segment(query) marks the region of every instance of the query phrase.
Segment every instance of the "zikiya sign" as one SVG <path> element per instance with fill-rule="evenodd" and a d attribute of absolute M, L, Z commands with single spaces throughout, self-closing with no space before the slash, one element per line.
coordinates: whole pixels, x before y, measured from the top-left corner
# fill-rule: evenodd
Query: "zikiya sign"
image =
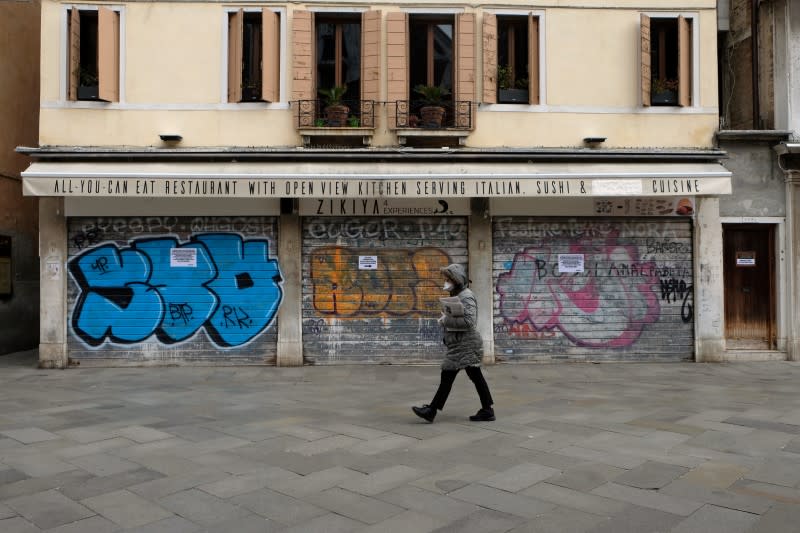
<path fill-rule="evenodd" d="M 606 179 L 589 178 L 501 177 L 467 176 L 433 176 L 429 178 L 386 177 L 372 178 L 344 177 L 340 178 L 320 177 L 213 178 L 209 177 L 173 178 L 160 177 L 126 178 L 66 178 L 25 176 L 23 182 L 24 195 L 38 196 L 207 198 L 211 197 L 240 198 L 264 198 L 279 197 L 302 198 L 402 198 L 539 197 L 646 196 L 685 196 L 731 194 L 730 177 L 634 178 Z"/>

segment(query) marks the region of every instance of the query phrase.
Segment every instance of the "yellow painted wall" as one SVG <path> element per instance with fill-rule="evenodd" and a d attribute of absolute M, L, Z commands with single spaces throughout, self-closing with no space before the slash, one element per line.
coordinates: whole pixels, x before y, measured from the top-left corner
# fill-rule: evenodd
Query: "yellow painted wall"
<path fill-rule="evenodd" d="M 545 59 L 542 66 L 546 87 L 546 102 L 539 112 L 478 111 L 475 116 L 476 129 L 467 140 L 467 146 L 578 147 L 585 136 L 607 136 L 606 147 L 710 147 L 717 124 L 716 24 L 715 1 L 618 1 L 611 3 L 599 0 L 553 1 L 544 9 Z M 221 105 L 224 9 L 233 4 L 150 2 L 123 4 L 126 40 L 122 48 L 125 55 L 124 102 L 112 104 L 63 102 L 59 67 L 64 57 L 63 4 L 47 1 L 43 3 L 41 143 L 56 145 L 122 145 L 159 146 L 158 133 L 175 132 L 185 137 L 180 146 L 297 146 L 301 141 L 294 127 L 294 109 Z M 648 110 L 640 105 L 639 59 L 639 15 L 641 11 L 697 12 L 700 37 L 699 101 L 697 107 Z M 377 106 L 380 126 L 372 144 L 397 145 L 396 137 L 386 130 L 386 106 Z M 285 101 L 290 90 L 291 43 L 288 39 Z M 385 33 L 383 37 L 381 95 L 386 95 Z M 374 6 L 386 12 L 413 4 L 406 1 Z M 289 18 L 293 9 L 333 4 L 326 2 L 308 2 L 303 6 L 285 5 Z M 528 2 L 504 2 L 504 8 L 530 9 Z M 467 7 L 466 11 L 477 11 L 479 31 L 482 8 Z M 457 2 L 437 2 L 437 6 L 464 6 Z M 482 65 L 479 32 L 477 66 Z M 482 77 L 479 69 L 476 76 L 480 96 Z"/>

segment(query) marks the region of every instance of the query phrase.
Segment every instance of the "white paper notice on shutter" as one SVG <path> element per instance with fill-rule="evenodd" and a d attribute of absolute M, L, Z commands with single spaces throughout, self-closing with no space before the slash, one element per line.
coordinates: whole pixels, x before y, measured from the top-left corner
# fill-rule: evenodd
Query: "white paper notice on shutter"
<path fill-rule="evenodd" d="M 584 254 L 558 254 L 558 265 L 559 273 L 579 273 L 584 272 Z"/>
<path fill-rule="evenodd" d="M 172 248 L 170 251 L 170 267 L 197 267 L 197 248 Z"/>
<path fill-rule="evenodd" d="M 377 270 L 378 263 L 377 256 L 359 256 L 359 270 Z"/>

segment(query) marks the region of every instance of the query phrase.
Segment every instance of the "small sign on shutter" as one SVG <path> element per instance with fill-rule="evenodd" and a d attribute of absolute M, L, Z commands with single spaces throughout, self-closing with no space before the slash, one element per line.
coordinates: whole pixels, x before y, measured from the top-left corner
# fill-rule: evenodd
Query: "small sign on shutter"
<path fill-rule="evenodd" d="M 584 254 L 558 254 L 558 265 L 559 273 L 580 273 L 584 272 Z"/>
<path fill-rule="evenodd" d="M 172 248 L 170 251 L 170 267 L 197 267 L 197 248 Z"/>
<path fill-rule="evenodd" d="M 756 266 L 756 255 L 755 251 L 737 251 L 736 254 L 736 267 L 752 267 Z"/>
<path fill-rule="evenodd" d="M 377 256 L 359 256 L 359 270 L 377 270 L 378 262 Z"/>

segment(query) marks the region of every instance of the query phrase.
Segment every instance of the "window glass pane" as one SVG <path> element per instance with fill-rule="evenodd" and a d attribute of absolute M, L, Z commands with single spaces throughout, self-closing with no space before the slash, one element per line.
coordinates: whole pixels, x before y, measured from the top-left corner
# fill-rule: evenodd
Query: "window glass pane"
<path fill-rule="evenodd" d="M 316 44 L 317 70 L 317 85 L 318 89 L 328 89 L 335 86 L 335 25 L 331 23 L 316 22 L 317 40 Z"/>
<path fill-rule="evenodd" d="M 344 23 L 342 26 L 342 67 L 341 78 L 347 87 L 345 98 L 349 100 L 356 100 L 360 99 L 360 77 L 361 69 L 360 65 L 361 51 L 361 28 L 360 23 Z"/>
<path fill-rule="evenodd" d="M 261 98 L 261 66 L 262 44 L 262 19 L 260 13 L 245 13 L 243 23 L 243 46 L 242 95 L 242 100 L 256 100 Z"/>
<path fill-rule="evenodd" d="M 418 98 L 412 89 L 418 85 L 428 85 L 427 72 L 427 32 L 428 24 L 424 22 L 412 22 L 410 25 L 410 51 L 409 55 L 410 65 L 410 70 L 409 75 L 411 91 L 410 90 L 411 98 Z"/>
<path fill-rule="evenodd" d="M 98 16 L 97 11 L 80 11 L 80 47 L 79 82 L 79 86 L 98 86 L 98 66 L 97 62 L 98 44 Z"/>
<path fill-rule="evenodd" d="M 516 24 L 514 34 L 514 56 L 513 75 L 515 88 L 527 88 L 527 81 L 529 77 L 529 52 L 528 29 L 528 22 L 526 18 L 523 23 Z"/>
<path fill-rule="evenodd" d="M 436 24 L 434 27 L 434 52 L 433 56 L 434 62 L 434 84 L 452 91 L 453 85 L 453 24 Z"/>

